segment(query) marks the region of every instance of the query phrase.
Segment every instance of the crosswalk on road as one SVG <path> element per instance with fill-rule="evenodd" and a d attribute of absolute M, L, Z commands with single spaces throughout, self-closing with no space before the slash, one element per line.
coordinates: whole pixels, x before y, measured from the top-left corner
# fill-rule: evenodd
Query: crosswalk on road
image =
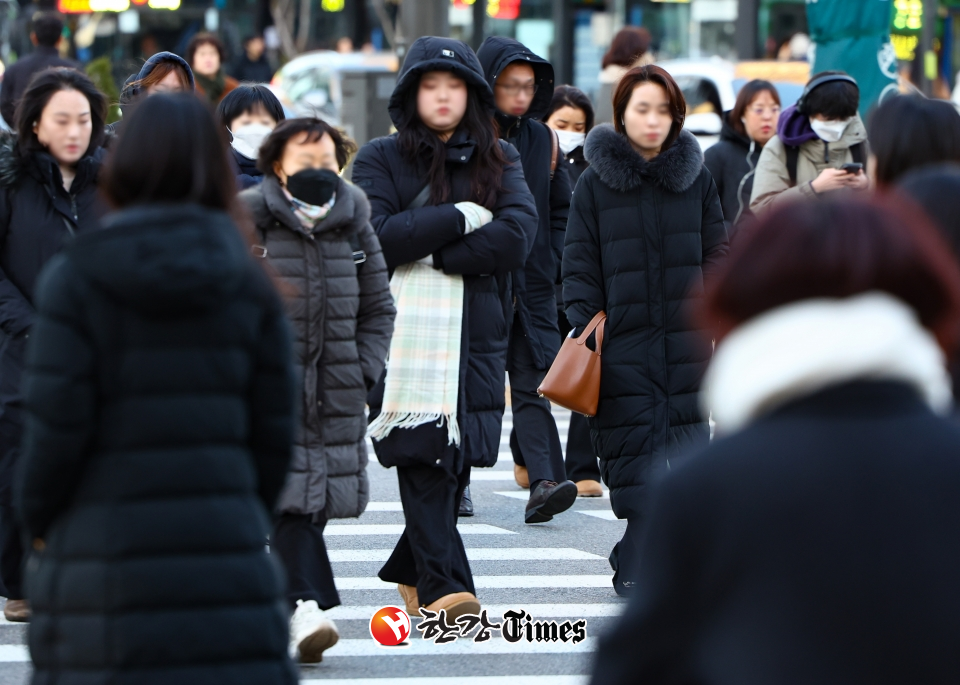
<path fill-rule="evenodd" d="M 442 681 L 468 685 L 585 685 L 597 636 L 615 621 L 625 604 L 613 591 L 607 555 L 623 533 L 625 522 L 617 521 L 610 512 L 608 493 L 602 498 L 579 498 L 572 509 L 543 524 L 526 525 L 522 517 L 528 494 L 513 483 L 513 465 L 508 439 L 512 422 L 509 412 L 505 419 L 498 463 L 491 469 L 474 469 L 470 480 L 476 516 L 458 522 L 481 602 L 490 619 L 498 623 L 507 610 L 524 610 L 537 621 L 587 621 L 587 638 L 575 645 L 569 642 L 506 642 L 497 630 L 489 642 L 475 643 L 469 636 L 445 645 L 422 639 L 415 626 L 407 647 L 381 647 L 369 634 L 371 615 L 384 606 L 404 606 L 395 586 L 382 581 L 376 576 L 404 527 L 395 471 L 382 468 L 370 453 L 371 502 L 364 514 L 357 520 L 337 520 L 326 526 L 325 535 L 342 604 L 328 612 L 340 631 L 341 641 L 325 653 L 322 664 L 301 666 L 302 685 L 428 685 Z M 28 683 L 29 665 L 24 626 L 0 622 L 0 685 Z M 564 445 L 569 422 L 569 412 L 555 411 Z"/>

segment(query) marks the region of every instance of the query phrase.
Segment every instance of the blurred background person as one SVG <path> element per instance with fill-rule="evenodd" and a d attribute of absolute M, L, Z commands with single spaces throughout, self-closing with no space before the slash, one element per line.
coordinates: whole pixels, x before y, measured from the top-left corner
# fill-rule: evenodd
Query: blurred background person
<path fill-rule="evenodd" d="M 777 133 L 764 147 L 757 165 L 751 198 L 751 210 L 756 213 L 777 203 L 803 199 L 813 199 L 838 190 L 866 190 L 870 184 L 864 168 L 867 158 L 867 132 L 858 113 L 859 89 L 854 79 L 843 72 L 830 71 L 817 74 L 809 80 L 798 103 L 784 110 L 778 122 Z"/>
<path fill-rule="evenodd" d="M 273 77 L 274 71 L 266 56 L 266 45 L 263 37 L 257 33 L 246 37 L 243 42 L 243 50 L 233 65 L 231 74 L 238 82 L 263 83 L 269 83 Z"/>
<path fill-rule="evenodd" d="M 891 187 L 912 170 L 941 163 L 960 163 L 960 115 L 955 106 L 948 102 L 911 96 L 889 98 L 875 111 L 870 119 L 870 155 L 868 161 L 869 175 L 879 190 L 883 190 Z M 950 198 L 943 198 L 945 202 L 950 203 Z"/>
<path fill-rule="evenodd" d="M 196 80 L 196 92 L 204 98 L 212 105 L 216 106 L 230 91 L 237 87 L 238 81 L 225 73 L 225 49 L 219 38 L 212 34 L 206 33 L 198 33 L 190 41 L 187 47 L 185 57 L 192 69 Z"/>
<path fill-rule="evenodd" d="M 397 583 L 409 615 L 416 616 L 420 605 L 432 611 L 445 610 L 450 621 L 465 613 L 480 613 L 472 574 L 456 523 L 463 492 L 469 482 L 471 466 L 492 466 L 498 457 L 505 402 L 504 386 L 510 325 L 514 314 L 509 273 L 521 268 L 537 231 L 537 214 L 515 147 L 497 138 L 494 96 L 475 53 L 463 42 L 440 37 L 423 37 L 412 43 L 388 107 L 399 133 L 363 145 L 353 165 L 353 180 L 370 199 L 372 218 L 388 267 L 393 273 L 391 286 L 398 309 L 387 372 L 369 397 L 372 436 L 379 461 L 386 467 L 396 466 L 405 523 L 404 533 L 378 575 L 384 581 Z"/>
<path fill-rule="evenodd" d="M 888 685 L 917 682 L 946 685 L 960 681 L 956 644 L 960 629 L 960 594 L 955 583 L 960 560 L 960 460 L 960 426 L 944 417 L 951 409 L 950 380 L 944 365 L 960 345 L 960 268 L 944 241 L 921 213 L 893 202 L 847 197 L 778 207 L 763 216 L 754 236 L 739 243 L 700 307 L 700 319 L 716 329 L 717 351 L 704 384 L 703 402 L 716 422 L 717 441 L 667 474 L 651 502 L 636 596 L 617 627 L 602 639 L 594 667 L 594 683 L 842 682 L 857 685 Z"/>
<path fill-rule="evenodd" d="M 514 309 L 508 358 L 508 370 L 513 422 L 510 439 L 517 485 L 530 491 L 524 517 L 526 523 L 542 523 L 570 508 L 577 498 L 576 485 L 566 477 L 562 448 L 550 401 L 539 395 L 538 389 L 559 350 L 556 298 L 571 192 L 567 172 L 556 137 L 551 128 L 542 123 L 552 101 L 554 73 L 552 65 L 511 38 L 496 36 L 484 41 L 477 54 L 494 95 L 497 121 L 501 137 L 516 147 L 520 155 L 524 178 L 536 204 L 539 226 L 533 244 L 528 248 L 525 266 L 512 275 Z M 473 515 L 471 502 L 467 512 Z"/>
<path fill-rule="evenodd" d="M 340 602 L 322 533 L 328 519 L 359 517 L 364 512 L 369 496 L 365 409 L 367 394 L 382 375 L 396 315 L 383 254 L 369 221 L 370 208 L 364 192 L 338 176 L 357 147 L 338 130 L 317 118 L 297 118 L 279 124 L 260 149 L 259 164 L 264 174 L 263 182 L 240 195 L 256 224 L 255 243 L 275 273 L 292 287 L 287 306 L 293 323 L 295 363 L 302 383 L 300 423 L 287 483 L 278 501 L 270 547 L 280 558 L 288 574 L 287 596 L 291 609 L 291 651 L 302 663 L 318 663 L 339 637 L 335 624 L 323 613 Z"/>
<path fill-rule="evenodd" d="M 135 105 L 141 98 L 151 95 L 163 93 L 194 92 L 195 82 L 194 75 L 188 63 L 178 55 L 168 52 L 160 52 L 153 55 L 144 63 L 139 72 L 128 77 L 122 87 L 119 98 L 119 105 L 123 116 L 130 117 Z M 123 118 L 121 120 L 107 126 L 108 141 L 115 135 L 119 135 L 123 128 Z"/>
<path fill-rule="evenodd" d="M 160 95 L 141 104 L 127 122 L 127 134 L 117 142 L 101 187 L 115 212 L 104 220 L 104 230 L 80 236 L 40 278 L 38 316 L 24 380 L 27 425 L 18 484 L 18 512 L 35 550 L 28 591 L 35 614 L 29 641 L 36 684 L 57 680 L 273 683 L 296 684 L 299 678 L 287 654 L 287 610 L 282 601 L 283 570 L 264 548 L 271 511 L 286 477 L 294 426 L 294 394 L 288 326 L 272 282 L 253 257 L 236 224 L 235 193 L 222 136 L 206 107 L 192 95 Z"/>
<path fill-rule="evenodd" d="M 285 119 L 283 107 L 271 90 L 265 85 L 241 84 L 223 98 L 217 108 L 217 117 L 221 126 L 227 129 L 230 136 L 232 159 L 238 187 L 242 190 L 260 183 L 264 175 L 257 167 L 257 159 L 261 145 L 279 123 Z"/>
<path fill-rule="evenodd" d="M 776 128 L 780 113 L 780 98 L 777 90 L 770 82 L 754 79 L 743 86 L 731 111 L 725 113 L 719 142 L 705 151 L 705 163 L 717 186 L 729 238 L 732 242 L 740 220 L 749 213 L 750 202 L 756 168 L 764 146 L 776 133 Z"/>
<path fill-rule="evenodd" d="M 44 12 L 35 14 L 29 38 L 35 47 L 34 51 L 17 60 L 4 71 L 0 91 L 0 113 L 11 129 L 16 128 L 16 107 L 34 75 L 39 72 L 51 67 L 65 67 L 80 68 L 76 62 L 61 57 L 58 48 L 61 41 L 64 25 L 61 16 L 54 12 Z"/>
<path fill-rule="evenodd" d="M 71 68 L 52 68 L 36 75 L 19 103 L 17 137 L 6 137 L 0 146 L 0 234 L 0 424 L 0 575 L 8 600 L 3 614 L 10 621 L 28 621 L 30 613 L 22 582 L 23 551 L 13 509 L 12 483 L 19 459 L 23 418 L 23 405 L 21 380 L 26 344 L 34 323 L 37 280 L 44 265 L 57 254 L 72 237 L 95 231 L 107 208 L 99 198 L 96 185 L 103 156 L 102 148 L 106 100 L 87 76 Z"/>
<path fill-rule="evenodd" d="M 556 88 L 544 121 L 557 133 L 560 150 L 564 155 L 572 192 L 580 176 L 589 165 L 583 153 L 586 136 L 594 126 L 594 113 L 592 104 L 585 94 L 574 86 L 562 85 Z M 585 416 L 573 411 L 570 420 L 565 457 L 566 477 L 576 483 L 579 497 L 602 497 L 601 477 L 597 457 L 590 440 L 589 429 Z M 567 337 L 572 328 L 566 317 L 563 304 L 562 285 L 557 285 L 558 318 L 561 340 Z"/>
<path fill-rule="evenodd" d="M 652 65 L 656 60 L 651 50 L 652 36 L 645 27 L 627 26 L 617 32 L 612 41 L 610 47 L 603 57 L 601 64 L 602 69 L 599 76 L 600 86 L 596 106 L 596 122 L 607 123 L 612 122 L 613 112 L 611 101 L 617 84 L 625 73 L 636 66 Z"/>
<path fill-rule="evenodd" d="M 582 175 L 573 196 L 563 262 L 563 286 L 568 322 L 581 331 L 601 310 L 606 313 L 598 415 L 587 420 L 615 515 L 628 521 L 626 532 L 610 556 L 615 591 L 622 596 L 632 593 L 637 572 L 636 538 L 651 477 L 686 451 L 709 441 L 707 417 L 697 402 L 701 379 L 712 353 L 710 341 L 686 310 L 702 295 L 705 278 L 715 271 L 729 250 L 719 197 L 695 136 L 683 129 L 686 105 L 680 88 L 668 73 L 655 65 L 632 69 L 620 81 L 614 96 L 615 125 L 601 124 L 588 135 L 585 151 L 590 166 Z"/>

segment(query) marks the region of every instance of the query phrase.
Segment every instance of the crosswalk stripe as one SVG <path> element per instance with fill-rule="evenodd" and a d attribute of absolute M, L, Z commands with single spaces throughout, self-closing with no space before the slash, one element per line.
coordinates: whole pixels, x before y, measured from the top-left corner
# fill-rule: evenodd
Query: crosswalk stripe
<path fill-rule="evenodd" d="M 465 548 L 469 561 L 491 561 L 526 560 L 532 561 L 547 560 L 606 560 L 602 556 L 571 548 Z M 331 562 L 377 562 L 386 561 L 394 549 L 347 549 L 345 550 L 327 550 Z"/>
<path fill-rule="evenodd" d="M 24 662 L 29 661 L 29 653 L 26 645 L 0 645 L 0 662 Z"/>
<path fill-rule="evenodd" d="M 473 576 L 475 588 L 490 589 L 543 588 L 608 588 L 612 589 L 611 574 L 592 574 L 588 575 L 519 575 Z M 396 592 L 397 583 L 388 583 L 376 577 L 336 577 L 335 582 L 338 591 L 355 590 L 388 590 Z"/>
<path fill-rule="evenodd" d="M 471 482 L 476 481 L 514 481 L 514 475 L 512 469 L 504 470 L 472 469 L 470 476 Z"/>
<path fill-rule="evenodd" d="M 519 500 L 528 501 L 530 494 L 528 490 L 516 490 L 514 491 L 495 491 L 494 494 L 500 495 L 506 497 Z M 600 501 L 605 500 L 609 500 L 609 490 L 604 490 L 602 497 L 588 498 L 578 498 L 578 502 L 588 501 L 592 499 Z"/>
<path fill-rule="evenodd" d="M 458 639 L 453 643 L 439 644 L 423 639 L 418 634 L 410 636 L 409 646 L 383 647 L 370 638 L 362 639 L 342 639 L 331 648 L 323 653 L 324 660 L 337 657 L 473 655 L 493 654 L 578 653 L 592 652 L 595 647 L 595 638 L 589 637 L 575 645 L 569 642 L 528 643 L 524 640 L 516 643 L 510 643 L 501 638 L 492 638 L 487 642 L 476 643 L 471 639 Z"/>
<path fill-rule="evenodd" d="M 546 676 L 489 676 L 457 677 L 455 682 L 459 685 L 503 685 L 506 679 L 512 685 L 588 685 L 590 677 L 586 676 L 554 675 Z M 450 675 L 441 677 L 407 677 L 385 678 L 335 679 L 311 680 L 301 680 L 299 685 L 448 685 L 451 681 Z"/>
<path fill-rule="evenodd" d="M 600 519 L 613 521 L 619 519 L 614 512 L 610 510 L 578 510 L 578 513 L 598 518 Z"/>
<path fill-rule="evenodd" d="M 402 502 L 368 502 L 365 511 L 402 511 Z"/>
<path fill-rule="evenodd" d="M 506 612 L 512 610 L 523 609 L 537 620 L 544 618 L 570 617 L 578 618 L 620 617 L 626 605 L 611 603 L 585 604 L 530 604 L 519 602 L 510 605 L 504 604 L 484 604 L 481 596 L 481 607 L 488 612 L 488 616 L 497 620 Z M 360 620 L 369 621 L 375 613 L 387 605 L 362 605 L 360 606 L 339 606 L 328 610 L 324 613 L 333 620 Z M 400 602 L 399 594 L 396 602 Z"/>
<path fill-rule="evenodd" d="M 404 530 L 405 524 L 328 524 L 324 530 L 324 535 L 335 536 L 374 535 L 400 535 Z M 515 532 L 487 524 L 460 524 L 456 527 L 461 535 L 517 535 Z"/>

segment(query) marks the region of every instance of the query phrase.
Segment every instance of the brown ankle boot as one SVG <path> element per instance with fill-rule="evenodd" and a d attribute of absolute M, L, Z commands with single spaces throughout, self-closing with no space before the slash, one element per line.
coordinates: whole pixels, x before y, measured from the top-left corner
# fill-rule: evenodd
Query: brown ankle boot
<path fill-rule="evenodd" d="M 524 489 L 529 489 L 530 485 L 528 471 L 527 467 L 514 464 L 514 472 L 515 480 L 518 486 Z"/>
<path fill-rule="evenodd" d="M 4 610 L 4 617 L 11 622 L 29 622 L 31 617 L 30 603 L 26 600 L 22 599 L 20 600 L 7 600 Z"/>
<path fill-rule="evenodd" d="M 459 592 L 444 596 L 433 602 L 425 607 L 428 611 L 438 612 L 442 609 L 446 611 L 447 621 L 449 625 L 459 617 L 465 614 L 480 614 L 480 603 L 474 595 L 468 592 Z"/>
<path fill-rule="evenodd" d="M 411 618 L 416 617 L 420 617 L 419 610 L 419 601 L 416 587 L 400 584 L 398 584 L 398 590 L 405 603 L 405 608 L 407 613 Z"/>
<path fill-rule="evenodd" d="M 602 487 L 600 482 L 593 480 L 583 480 L 576 483 L 579 497 L 602 497 L 603 493 Z"/>

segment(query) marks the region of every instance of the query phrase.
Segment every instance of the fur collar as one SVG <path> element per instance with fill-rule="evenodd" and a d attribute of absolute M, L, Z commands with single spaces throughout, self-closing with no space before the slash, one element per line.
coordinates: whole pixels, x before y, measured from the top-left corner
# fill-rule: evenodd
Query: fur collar
<path fill-rule="evenodd" d="M 780 307 L 760 315 L 736 329 L 719 344 L 705 379 L 702 399 L 705 409 L 711 411 L 719 435 L 735 432 L 762 415 L 794 400 L 813 394 L 830 386 L 858 380 L 890 380 L 904 382 L 916 388 L 932 409 L 942 414 L 948 413 L 952 403 L 951 379 L 946 369 L 945 356 L 931 333 L 920 325 L 913 310 L 899 300 L 885 293 L 873 292 L 841 300 L 812 299 Z"/>
<path fill-rule="evenodd" d="M 604 183 L 618 192 L 630 192 L 638 189 L 643 181 L 651 182 L 672 193 L 681 193 L 690 188 L 700 175 L 703 165 L 703 155 L 699 143 L 690 132 L 683 130 L 675 143 L 668 149 L 650 161 L 646 160 L 633 149 L 626 137 L 617 133 L 612 124 L 602 124 L 594 128 L 588 135 L 584 148 L 585 157 Z"/>

